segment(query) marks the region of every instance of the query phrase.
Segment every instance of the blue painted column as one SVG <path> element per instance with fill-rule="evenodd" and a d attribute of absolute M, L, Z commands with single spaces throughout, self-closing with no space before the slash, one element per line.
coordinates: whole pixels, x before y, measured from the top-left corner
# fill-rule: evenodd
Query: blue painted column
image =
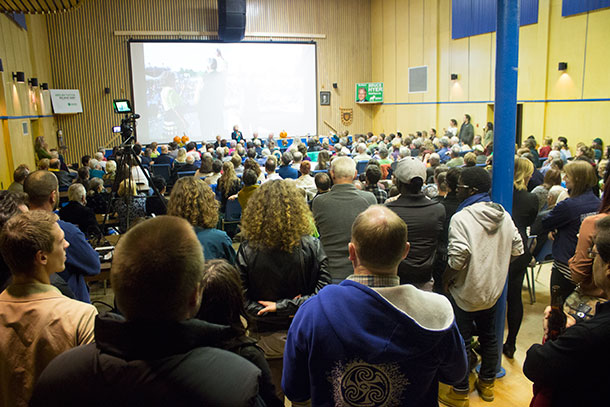
<path fill-rule="evenodd" d="M 497 0 L 496 64 L 495 79 L 494 134 L 493 163 L 492 200 L 500 204 L 507 210 L 512 212 L 514 163 L 516 128 L 518 63 L 519 39 L 519 14 L 520 0 Z M 502 350 L 506 308 L 506 299 L 507 285 L 498 301 L 496 320 L 499 359 L 498 364 L 498 373 L 501 369 Z"/>

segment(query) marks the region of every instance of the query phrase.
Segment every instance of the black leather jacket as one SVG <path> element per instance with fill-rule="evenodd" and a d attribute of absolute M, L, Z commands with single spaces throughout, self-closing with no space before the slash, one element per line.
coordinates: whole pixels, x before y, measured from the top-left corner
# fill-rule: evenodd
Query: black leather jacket
<path fill-rule="evenodd" d="M 253 323 L 253 329 L 259 331 L 268 331 L 286 329 L 290 326 L 291 321 L 298 308 L 309 298 L 331 282 L 331 278 L 328 269 L 328 260 L 318 239 L 310 236 L 306 236 L 301 239 L 301 244 L 289 253 L 274 249 L 270 250 L 263 250 L 252 248 L 246 241 L 241 244 L 237 256 L 237 264 L 239 268 L 244 288 L 244 294 L 246 301 L 246 309 Z M 276 302 L 277 312 L 257 316 L 257 312 L 264 308 L 258 301 L 271 301 Z"/>

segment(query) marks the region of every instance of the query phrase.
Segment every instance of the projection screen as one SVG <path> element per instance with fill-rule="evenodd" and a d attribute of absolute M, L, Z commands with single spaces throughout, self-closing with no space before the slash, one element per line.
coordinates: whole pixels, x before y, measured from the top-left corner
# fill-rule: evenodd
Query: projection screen
<path fill-rule="evenodd" d="M 213 42 L 146 42 L 130 41 L 132 86 L 134 111 L 142 116 L 137 122 L 137 138 L 143 145 L 153 141 L 168 142 L 186 134 L 191 141 L 212 140 L 218 135 L 229 140 L 234 125 L 238 125 L 245 136 L 249 139 L 253 132 L 258 132 L 262 139 L 272 132 L 276 135 L 285 130 L 289 135 L 302 136 L 316 133 L 317 116 L 316 95 L 316 47 L 314 43 L 267 43 L 246 42 L 229 44 Z"/>

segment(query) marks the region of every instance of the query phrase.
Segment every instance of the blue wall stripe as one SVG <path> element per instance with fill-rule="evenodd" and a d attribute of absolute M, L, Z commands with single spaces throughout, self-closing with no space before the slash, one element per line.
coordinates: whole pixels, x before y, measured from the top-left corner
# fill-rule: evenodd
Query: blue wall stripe
<path fill-rule="evenodd" d="M 599 9 L 606 8 L 610 7 L 610 0 L 563 0 L 562 7 L 562 16 L 564 17 L 582 13 Z"/>
<path fill-rule="evenodd" d="M 492 100 L 483 100 L 479 101 L 447 101 L 425 102 L 405 102 L 387 103 L 383 103 L 383 105 L 430 105 L 453 104 L 492 104 L 495 102 Z M 610 98 L 594 98 L 590 99 L 560 99 L 518 100 L 517 103 L 547 103 L 570 102 L 610 102 Z"/>
<path fill-rule="evenodd" d="M 53 115 L 28 115 L 26 116 L 0 116 L 0 120 L 20 119 L 31 119 L 46 118 L 50 118 L 55 116 Z"/>
<path fill-rule="evenodd" d="M 496 31 L 497 2 L 493 0 L 452 0 L 452 39 L 457 39 Z M 520 0 L 520 26 L 538 23 L 538 16 L 539 0 Z"/>

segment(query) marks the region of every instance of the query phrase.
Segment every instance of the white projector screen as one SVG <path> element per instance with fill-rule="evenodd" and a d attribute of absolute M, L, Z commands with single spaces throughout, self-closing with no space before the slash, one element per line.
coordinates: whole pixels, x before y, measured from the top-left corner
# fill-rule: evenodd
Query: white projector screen
<path fill-rule="evenodd" d="M 142 116 L 137 122 L 137 138 L 143 145 L 153 141 L 164 142 L 172 141 L 175 136 L 187 135 L 191 141 L 212 140 L 218 135 L 229 140 L 234 125 L 238 125 L 248 140 L 257 131 L 262 139 L 272 132 L 277 136 L 282 130 L 293 136 L 303 136 L 316 133 L 317 116 L 316 93 L 316 46 L 312 43 L 264 43 L 246 42 L 229 44 L 210 42 L 143 42 L 131 41 L 130 48 L 134 111 Z"/>

